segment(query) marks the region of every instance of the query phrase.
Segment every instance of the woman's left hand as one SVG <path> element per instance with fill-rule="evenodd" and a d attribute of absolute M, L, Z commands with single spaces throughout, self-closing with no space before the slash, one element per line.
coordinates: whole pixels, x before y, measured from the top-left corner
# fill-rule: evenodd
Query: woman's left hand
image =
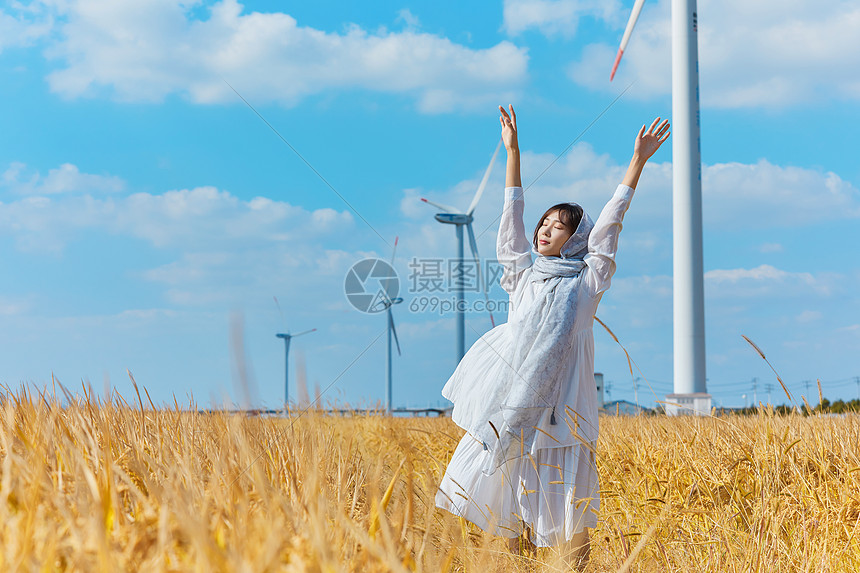
<path fill-rule="evenodd" d="M 669 137 L 671 132 L 669 131 L 670 125 L 668 119 L 657 125 L 661 118 L 657 117 L 646 132 L 646 125 L 642 126 L 635 140 L 634 149 L 634 155 L 639 157 L 641 161 L 647 161 L 660 147 Z"/>

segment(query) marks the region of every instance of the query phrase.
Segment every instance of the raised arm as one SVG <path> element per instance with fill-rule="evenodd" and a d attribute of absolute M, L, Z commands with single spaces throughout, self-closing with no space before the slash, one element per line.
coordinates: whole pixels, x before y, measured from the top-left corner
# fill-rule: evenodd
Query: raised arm
<path fill-rule="evenodd" d="M 624 215 L 628 209 L 644 166 L 650 158 L 668 138 L 670 134 L 668 119 L 657 126 L 661 118 L 657 117 L 648 130 L 644 124 L 635 138 L 634 152 L 624 179 L 600 214 L 589 237 L 589 253 L 584 259 L 590 271 L 584 276 L 585 283 L 594 295 L 600 294 L 608 289 L 616 267 L 615 257 Z"/>
<path fill-rule="evenodd" d="M 509 115 L 502 106 L 499 106 L 500 116 L 500 121 L 502 128 L 502 137 L 507 153 L 506 176 L 506 187 L 521 187 L 520 160 L 516 119 L 516 115 L 511 104 L 509 105 L 510 113 Z"/>
<path fill-rule="evenodd" d="M 507 151 L 506 182 L 504 205 L 497 240 L 497 259 L 503 266 L 504 271 L 499 283 L 509 294 L 513 292 L 523 271 L 532 265 L 531 251 L 532 245 L 526 235 L 523 220 L 524 199 L 520 173 L 520 160 L 515 113 L 511 105 L 509 114 L 499 105 L 503 141 Z"/>
<path fill-rule="evenodd" d="M 639 178 L 646 163 L 668 138 L 671 132 L 669 130 L 670 126 L 668 120 L 664 120 L 659 126 L 657 125 L 661 118 L 659 117 L 654 120 L 647 132 L 644 123 L 637 136 L 634 143 L 634 154 L 624 178 L 621 184 L 635 189 L 638 183 Z"/>

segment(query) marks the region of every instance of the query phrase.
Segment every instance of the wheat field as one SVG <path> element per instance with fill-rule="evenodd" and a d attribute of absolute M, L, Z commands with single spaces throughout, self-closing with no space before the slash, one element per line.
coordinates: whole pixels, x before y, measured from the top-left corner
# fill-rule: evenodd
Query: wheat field
<path fill-rule="evenodd" d="M 20 390 L 4 393 L 0 408 L 0 569 L 6 571 L 285 571 L 289 572 L 386 571 L 568 571 L 556 549 L 537 549 L 513 556 L 502 539 L 487 536 L 474 526 L 434 507 L 435 488 L 462 433 L 448 418 L 339 417 L 311 411 L 281 419 L 222 413 L 197 413 L 184 408 L 154 408 L 147 399 L 100 398 L 89 392 L 59 400 L 52 394 Z M 598 456 L 601 484 L 600 524 L 592 533 L 590 571 L 847 571 L 860 569 L 860 458 L 860 421 L 857 417 L 779 416 L 762 409 L 756 416 L 716 418 L 602 417 Z"/>

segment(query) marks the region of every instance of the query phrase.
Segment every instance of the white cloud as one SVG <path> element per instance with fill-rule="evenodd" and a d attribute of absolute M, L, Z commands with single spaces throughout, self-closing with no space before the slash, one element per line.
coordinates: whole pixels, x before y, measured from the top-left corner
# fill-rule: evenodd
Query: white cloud
<path fill-rule="evenodd" d="M 768 221 L 772 224 L 783 225 L 802 225 L 828 220 L 834 220 L 860 217 L 860 190 L 834 173 L 791 166 L 781 167 L 762 160 L 755 164 L 726 163 L 705 167 L 706 206 L 709 197 L 711 204 L 707 206 L 720 212 L 720 223 L 731 224 L 731 219 L 737 216 L 740 226 Z"/>
<path fill-rule="evenodd" d="M 211 250 L 185 251 L 176 261 L 138 273 L 141 279 L 166 287 L 165 297 L 172 304 L 183 306 L 203 306 L 240 304 L 248 300 L 271 300 L 272 293 L 287 290 L 292 303 L 298 302 L 304 307 L 317 308 L 318 304 L 344 300 L 343 280 L 349 267 L 360 259 L 365 258 L 365 253 L 330 250 L 323 247 L 317 253 L 309 244 L 293 241 L 288 244 L 270 243 L 262 239 L 248 249 L 224 244 Z M 328 310 L 352 310 L 343 305 Z"/>
<path fill-rule="evenodd" d="M 764 254 L 775 253 L 779 253 L 784 251 L 783 245 L 779 243 L 765 243 L 759 246 L 759 251 Z"/>
<path fill-rule="evenodd" d="M 797 321 L 801 323 L 808 323 L 816 321 L 822 319 L 822 313 L 818 311 L 805 310 L 797 316 Z"/>
<path fill-rule="evenodd" d="M 173 286 L 204 282 L 213 278 L 208 270 L 217 267 L 222 267 L 229 262 L 229 256 L 225 253 L 185 253 L 180 261 L 175 261 L 163 266 L 145 271 L 141 274 L 145 279 Z"/>
<path fill-rule="evenodd" d="M 52 18 L 42 10 L 38 2 L 33 5 L 25 5 L 15 2 L 0 10 L 0 52 L 7 48 L 28 46 L 38 39 L 49 33 L 52 27 Z"/>
<path fill-rule="evenodd" d="M 99 175 L 82 173 L 77 166 L 68 163 L 62 164 L 59 168 L 51 169 L 45 177 L 37 172 L 27 173 L 26 165 L 19 162 L 13 162 L 0 178 L 0 188 L 5 188 L 15 193 L 31 195 L 49 195 L 65 193 L 109 193 L 122 191 L 125 187 L 124 181 L 119 177 L 108 175 Z"/>
<path fill-rule="evenodd" d="M 32 308 L 33 304 L 32 297 L 22 298 L 13 298 L 2 296 L 0 299 L 0 316 L 12 316 L 26 313 L 28 311 Z"/>
<path fill-rule="evenodd" d="M 612 292 L 615 297 L 646 297 L 650 299 L 671 299 L 673 288 L 672 277 L 665 275 L 643 275 L 639 276 L 630 276 L 621 278 L 613 279 Z"/>
<path fill-rule="evenodd" d="M 450 337 L 454 330 L 454 322 L 450 317 L 434 318 L 428 318 L 419 322 L 407 322 L 407 318 L 414 318 L 414 314 L 423 314 L 421 313 L 414 313 L 410 315 L 405 315 L 403 319 L 395 318 L 399 336 L 413 340 L 423 340 Z M 497 321 L 500 319 L 496 317 Z"/>
<path fill-rule="evenodd" d="M 190 4 L 176 0 L 161 0 L 157 2 L 114 2 L 110 0 L 80 0 L 68 3 L 62 11 L 61 39 L 48 53 L 64 65 L 47 78 L 53 91 L 72 98 L 105 92 L 123 101 L 159 101 L 173 93 L 181 93 L 197 103 L 236 102 L 236 97 L 222 79 L 227 79 L 241 94 L 254 101 L 273 101 L 293 106 L 305 97 L 329 91 L 357 89 L 405 94 L 416 98 L 419 110 L 431 113 L 447 112 L 508 98 L 526 78 L 527 53 L 506 40 L 486 49 L 473 50 L 443 37 L 413 30 L 414 17 L 400 16 L 410 27 L 397 33 L 383 29 L 371 32 L 354 25 L 339 34 L 302 26 L 289 14 L 248 12 L 236 0 L 223 0 L 210 7 L 208 20 L 194 19 Z"/>
<path fill-rule="evenodd" d="M 805 295 L 826 296 L 832 294 L 834 285 L 839 283 L 839 277 L 829 276 L 817 276 L 807 272 L 788 272 L 766 264 L 750 269 L 715 269 L 705 273 L 706 288 L 711 296 L 732 298 L 737 297 L 788 296 Z"/>
<path fill-rule="evenodd" d="M 284 294 L 284 303 L 306 310 L 344 301 L 343 282 L 347 269 L 358 260 L 380 254 L 358 249 L 354 217 L 350 212 L 327 208 L 311 210 L 261 196 L 246 201 L 215 187 L 198 187 L 155 194 L 147 193 L 101 197 L 88 194 L 28 195 L 0 205 L 0 235 L 10 236 L 18 250 L 30 253 L 59 255 L 80 237 L 95 237 L 107 245 L 116 237 L 139 239 L 143 245 L 129 247 L 132 253 L 147 252 L 145 244 L 159 251 L 160 264 L 136 263 L 131 254 L 126 279 L 135 283 L 150 283 L 160 295 L 160 302 L 170 307 L 203 310 L 270 305 L 273 293 Z M 0 298 L 0 315 L 26 313 L 34 304 Z M 342 303 L 328 312 L 340 315 L 356 312 Z M 144 319 L 146 314 L 135 313 L 127 318 Z M 102 256 L 97 250 L 88 256 Z"/>
<path fill-rule="evenodd" d="M 419 18 L 415 15 L 408 9 L 405 8 L 398 11 L 397 22 L 402 22 L 407 27 L 411 29 L 417 28 L 420 26 L 420 22 Z"/>
<path fill-rule="evenodd" d="M 147 321 L 154 321 L 164 317 L 171 319 L 177 317 L 180 313 L 174 310 L 168 309 L 151 308 L 147 309 L 131 309 L 120 312 L 117 316 L 117 318 L 124 319 L 136 320 L 144 322 Z"/>
<path fill-rule="evenodd" d="M 663 275 L 616 276 L 612 280 L 611 288 L 605 296 L 598 311 L 598 316 L 605 321 L 621 321 L 634 327 L 647 328 L 658 328 L 672 323 L 672 303 L 673 281 L 671 276 Z"/>
<path fill-rule="evenodd" d="M 621 13 L 620 1 L 615 0 L 505 0 L 503 12 L 504 22 L 503 27 L 508 34 L 517 35 L 533 27 L 549 37 L 557 35 L 568 37 L 575 35 L 580 19 L 584 17 L 596 17 L 604 20 L 617 21 Z"/>
<path fill-rule="evenodd" d="M 703 105 L 724 108 L 751 107 L 779 107 L 830 99 L 860 99 L 860 79 L 849 71 L 860 67 L 860 4 L 844 0 L 825 0 L 818 2 L 764 0 L 750 3 L 743 0 L 701 0 L 698 4 L 700 79 Z M 661 0 L 655 5 L 646 4 L 624 56 L 614 83 L 623 86 L 635 81 L 631 96 L 646 97 L 669 94 L 671 87 L 670 9 L 668 0 Z M 584 48 L 581 58 L 570 66 L 569 74 L 577 83 L 602 91 L 610 90 L 609 76 L 623 28 L 622 21 L 615 36 Z"/>
<path fill-rule="evenodd" d="M 7 203 L 0 203 L 0 233 L 13 236 L 19 249 L 31 252 L 61 252 L 67 242 L 81 232 L 92 230 L 141 239 L 158 248 L 175 247 L 191 250 L 211 250 L 229 243 L 234 248 L 243 248 L 260 242 L 313 244 L 322 227 L 331 237 L 354 228 L 352 213 L 326 208 L 310 211 L 287 203 L 260 197 L 244 201 L 228 192 L 211 187 L 196 188 L 168 191 L 162 194 L 136 193 L 127 196 L 99 198 L 89 194 L 27 196 Z M 75 166 L 67 164 L 53 173 L 75 176 L 37 179 L 32 189 L 62 189 L 61 181 L 92 181 L 104 183 L 108 189 L 120 179 L 109 176 L 92 176 L 80 173 Z M 82 190 L 86 188 L 73 185 L 67 189 Z"/>
<path fill-rule="evenodd" d="M 736 282 L 747 279 L 757 281 L 774 279 L 779 280 L 791 278 L 792 274 L 775 268 L 769 265 L 762 265 L 753 269 L 737 269 L 715 270 L 706 273 L 706 277 L 716 283 L 725 282 Z M 807 283 L 813 282 L 812 274 L 806 273 L 799 273 L 796 277 Z"/>

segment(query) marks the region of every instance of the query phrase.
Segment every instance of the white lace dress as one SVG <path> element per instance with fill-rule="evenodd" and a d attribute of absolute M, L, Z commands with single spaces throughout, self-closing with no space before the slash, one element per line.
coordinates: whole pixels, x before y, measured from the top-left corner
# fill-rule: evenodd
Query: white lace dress
<path fill-rule="evenodd" d="M 578 297 L 572 348 L 560 349 L 546 359 L 566 361 L 565 380 L 556 409 L 556 424 L 551 424 L 549 411 L 540 421 L 538 436 L 530 452 L 505 464 L 488 477 L 481 470 L 486 452 L 482 443 L 467 432 L 460 441 L 448 465 L 435 497 L 436 506 L 463 517 L 494 535 L 513 537 L 522 533 L 522 524 L 528 524 L 532 534 L 532 542 L 539 546 L 555 546 L 567 541 L 584 528 L 596 527 L 599 504 L 598 478 L 594 455 L 598 434 L 598 400 L 594 376 L 593 316 L 615 270 L 615 255 L 623 218 L 633 195 L 632 188 L 620 184 L 599 216 L 590 235 Z M 538 285 L 530 280 L 533 249 L 523 223 L 523 192 L 521 187 L 505 188 L 505 200 L 497 242 L 497 257 L 505 268 L 500 284 L 510 295 L 508 323 L 522 319 L 521 314 L 535 297 Z M 476 407 L 493 392 L 462 383 L 470 379 L 469 372 L 501 371 L 507 365 L 499 357 L 510 356 L 512 351 L 508 325 L 503 323 L 483 335 L 468 351 L 441 392 L 455 404 L 454 421 L 458 419 L 457 413 Z"/>

